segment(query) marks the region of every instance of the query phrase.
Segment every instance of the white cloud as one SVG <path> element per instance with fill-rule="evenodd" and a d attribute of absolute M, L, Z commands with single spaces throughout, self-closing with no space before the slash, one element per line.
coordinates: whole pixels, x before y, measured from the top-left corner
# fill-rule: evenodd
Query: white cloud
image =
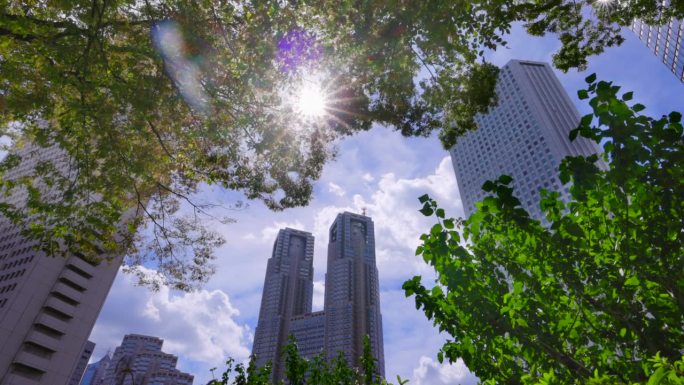
<path fill-rule="evenodd" d="M 275 221 L 269 226 L 264 228 L 261 233 L 262 234 L 261 239 L 267 242 L 274 242 L 280 229 L 289 228 L 300 230 L 305 230 L 305 226 L 300 221 L 288 222 L 283 222 Z"/>
<path fill-rule="evenodd" d="M 369 173 L 364 173 L 362 177 L 366 182 L 370 182 L 374 181 L 375 178 Z"/>
<path fill-rule="evenodd" d="M 121 341 L 124 335 L 133 333 L 156 336 L 164 339 L 163 351 L 179 356 L 179 369 L 187 371 L 196 376 L 195 383 L 204 383 L 209 380 L 211 367 L 221 367 L 226 358 L 230 356 L 239 360 L 246 359 L 250 352 L 251 344 L 251 328 L 236 321 L 239 312 L 231 303 L 229 296 L 221 290 L 202 290 L 191 293 L 176 293 L 163 286 L 157 293 L 133 285 L 133 277 L 120 273 L 116 279 L 100 317 L 90 337 L 97 345 L 93 358 L 98 359 L 108 350 L 112 351 Z"/>
<path fill-rule="evenodd" d="M 340 197 L 344 196 L 346 192 L 345 192 L 343 188 L 333 182 L 328 182 L 328 191 Z"/>
<path fill-rule="evenodd" d="M 478 379 L 473 374 L 469 372 L 467 368 L 460 358 L 455 364 L 450 364 L 446 363 L 442 364 L 426 356 L 421 356 L 419 360 L 419 366 L 413 370 L 413 379 L 410 383 L 414 385 L 438 385 L 442 384 L 447 385 L 474 385 L 478 383 Z"/>
<path fill-rule="evenodd" d="M 325 269 L 325 250 L 328 240 L 328 229 L 337 214 L 343 211 L 348 211 L 360 213 L 365 209 L 375 224 L 376 256 L 381 278 L 393 280 L 408 277 L 416 273 L 429 271 L 422 259 L 415 257 L 414 252 L 419 243 L 419 236 L 429 229 L 433 221 L 419 213 L 420 205 L 417 198 L 426 193 L 434 197 L 451 216 L 462 216 L 462 210 L 450 157 L 446 156 L 442 158 L 436 168 L 428 175 L 415 178 L 401 178 L 392 173 L 386 173 L 381 176 L 376 190 L 368 195 L 356 194 L 352 197 L 351 205 L 343 206 L 330 205 L 317 210 L 314 222 L 314 234 L 316 238 L 318 262 L 316 267 Z"/>
<path fill-rule="evenodd" d="M 324 299 L 325 281 L 313 281 L 313 303 L 312 307 L 314 311 L 322 310 L 324 306 Z"/>

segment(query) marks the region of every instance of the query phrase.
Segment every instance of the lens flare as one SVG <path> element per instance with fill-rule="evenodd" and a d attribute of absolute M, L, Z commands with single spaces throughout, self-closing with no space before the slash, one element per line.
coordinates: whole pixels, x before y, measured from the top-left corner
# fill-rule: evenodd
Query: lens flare
<path fill-rule="evenodd" d="M 194 109 L 201 112 L 208 112 L 207 96 L 205 93 L 200 81 L 201 73 L 199 66 L 189 57 L 187 44 L 181 30 L 176 23 L 169 21 L 164 21 L 155 25 L 152 31 L 153 40 L 156 48 L 164 59 L 165 68 L 168 74 L 173 80 L 177 87 L 181 96 L 188 105 Z"/>
<path fill-rule="evenodd" d="M 326 111 L 326 96 L 319 84 L 313 83 L 304 83 L 296 96 L 296 112 L 306 117 L 310 117 L 314 118 L 323 116 Z"/>

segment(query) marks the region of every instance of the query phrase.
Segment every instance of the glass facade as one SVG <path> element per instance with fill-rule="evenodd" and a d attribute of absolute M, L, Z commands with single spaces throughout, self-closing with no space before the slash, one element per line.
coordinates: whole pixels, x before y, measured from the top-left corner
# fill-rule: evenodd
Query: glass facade
<path fill-rule="evenodd" d="M 684 24 L 682 20 L 672 19 L 662 25 L 658 26 L 647 25 L 640 20 L 635 20 L 631 28 L 639 38 L 662 62 L 681 82 L 684 82 Z"/>

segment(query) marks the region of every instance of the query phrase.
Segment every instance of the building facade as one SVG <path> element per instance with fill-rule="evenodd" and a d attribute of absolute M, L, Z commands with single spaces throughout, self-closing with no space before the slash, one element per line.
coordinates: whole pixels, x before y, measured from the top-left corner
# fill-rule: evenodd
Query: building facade
<path fill-rule="evenodd" d="M 94 263 L 77 256 L 52 258 L 39 251 L 33 249 L 35 242 L 26 239 L 20 234 L 21 228 L 12 224 L 6 217 L 0 217 L 0 385 L 66 385 L 70 382 L 86 346 L 88 337 L 116 275 L 121 259 L 116 257 L 112 262 Z M 50 161 L 57 170 L 66 170 L 68 166 L 66 158 L 59 149 L 27 145 L 16 153 L 22 157 L 20 165 L 9 170 L 2 178 L 9 180 L 31 175 L 38 162 Z M 21 206 L 27 199 L 26 190 L 19 190 L 2 201 Z M 51 199 L 58 199 L 57 192 L 42 186 L 44 195 Z"/>
<path fill-rule="evenodd" d="M 671 19 L 662 25 L 656 26 L 649 25 L 638 19 L 633 22 L 631 29 L 639 38 L 677 78 L 679 81 L 684 82 L 684 25 L 683 20 L 677 19 Z"/>
<path fill-rule="evenodd" d="M 95 343 L 91 341 L 87 341 L 85 345 L 82 353 L 76 366 L 75 367 L 68 385 L 79 385 L 83 377 L 89 361 L 95 347 Z"/>
<path fill-rule="evenodd" d="M 120 346 L 116 348 L 106 369 L 101 385 L 193 385 L 193 375 L 176 370 L 177 356 L 162 352 L 163 339 L 155 337 L 135 334 L 125 335 Z"/>
<path fill-rule="evenodd" d="M 98 361 L 88 365 L 82 378 L 79 385 L 101 385 L 104 380 L 104 377 L 109 364 L 112 360 L 108 352 L 107 354 Z"/>
<path fill-rule="evenodd" d="M 291 332 L 291 325 L 293 317 L 302 316 L 311 312 L 313 291 L 313 255 L 314 239 L 313 235 L 307 232 L 287 228 L 279 231 L 277 238 L 274 244 L 271 258 L 268 260 L 260 311 L 253 344 L 253 353 L 256 357 L 256 365 L 263 366 L 270 362 L 272 366 L 272 376 L 277 381 L 282 377 L 283 371 L 282 363 L 279 358 Z"/>
<path fill-rule="evenodd" d="M 329 233 L 327 268 L 325 283 L 325 296 L 324 309 L 326 316 L 325 350 L 329 358 L 342 352 L 353 366 L 359 367 L 359 359 L 363 352 L 363 339 L 368 334 L 373 355 L 378 361 L 379 374 L 384 377 L 384 353 L 382 323 L 379 300 L 379 281 L 375 257 L 374 226 L 370 217 L 353 213 L 345 212 L 338 215 L 331 227 Z"/>
<path fill-rule="evenodd" d="M 570 131 L 578 126 L 581 117 L 548 63 L 517 60 L 512 60 L 501 69 L 496 88 L 499 103 L 487 113 L 475 116 L 479 128 L 460 138 L 450 152 L 466 217 L 474 212 L 476 202 L 480 201 L 487 195 L 481 188 L 485 181 L 495 179 L 504 174 L 513 176 L 514 193 L 533 218 L 546 222 L 539 206 L 541 189 L 559 192 L 564 200 L 569 199 L 568 187 L 563 185 L 558 178 L 558 168 L 562 159 L 568 156 L 589 155 L 599 152 L 595 142 L 578 136 L 573 142 L 568 137 Z"/>
<path fill-rule="evenodd" d="M 366 216 L 346 212 L 338 215 L 330 229 L 328 252 L 324 311 L 312 312 L 313 266 L 313 236 L 309 233 L 292 229 L 281 229 L 275 242 L 272 256 L 268 262 L 258 324 L 256 329 L 253 350 L 257 365 L 262 366 L 269 362 L 273 365 L 273 384 L 283 379 L 282 351 L 291 335 L 296 340 L 301 355 L 307 359 L 323 353 L 329 360 L 342 353 L 353 366 L 359 366 L 359 358 L 362 354 L 364 336 L 369 335 L 373 356 L 377 359 L 379 374 L 384 377 L 384 355 L 382 325 L 379 300 L 379 283 L 375 257 L 374 230 L 372 219 Z"/>

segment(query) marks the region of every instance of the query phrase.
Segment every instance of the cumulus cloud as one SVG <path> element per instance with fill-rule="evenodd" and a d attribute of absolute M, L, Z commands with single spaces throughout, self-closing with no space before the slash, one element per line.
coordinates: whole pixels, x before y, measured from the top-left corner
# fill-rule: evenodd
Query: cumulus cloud
<path fill-rule="evenodd" d="M 163 286 L 157 293 L 133 285 L 133 277 L 120 273 L 116 279 L 98 322 L 89 338 L 97 343 L 97 348 L 93 358 L 98 359 L 108 350 L 112 350 L 119 345 L 124 335 L 133 333 L 156 336 L 164 339 L 163 351 L 179 356 L 179 369 L 187 371 L 196 376 L 195 383 L 203 383 L 209 380 L 211 367 L 221 366 L 225 359 L 230 356 L 241 360 L 249 356 L 251 344 L 251 328 L 236 321 L 239 312 L 226 293 L 220 290 L 202 290 L 190 293 L 176 293 Z"/>
<path fill-rule="evenodd" d="M 478 379 L 473 374 L 469 372 L 467 368 L 460 358 L 455 364 L 441 363 L 423 355 L 419 360 L 419 365 L 413 371 L 413 380 L 410 384 L 419 385 L 474 385 L 478 383 Z"/>
<path fill-rule="evenodd" d="M 316 237 L 318 255 L 325 252 L 324 248 L 328 241 L 328 229 L 337 214 L 343 211 L 350 211 L 360 213 L 366 210 L 367 214 L 372 217 L 375 224 L 376 256 L 381 278 L 393 280 L 405 278 L 418 272 L 427 272 L 427 267 L 421 259 L 414 256 L 414 252 L 419 243 L 419 236 L 431 227 L 432 219 L 427 218 L 418 212 L 420 206 L 417 198 L 426 193 L 435 198 L 452 216 L 461 216 L 463 212 L 456 185 L 456 181 L 450 159 L 445 155 L 434 170 L 427 175 L 414 178 L 402 178 L 391 172 L 382 174 L 375 190 L 369 194 L 354 194 L 349 205 L 341 206 L 331 205 L 318 209 L 314 221 L 314 233 Z M 321 261 L 316 265 L 324 268 L 325 260 L 319 257 Z"/>

